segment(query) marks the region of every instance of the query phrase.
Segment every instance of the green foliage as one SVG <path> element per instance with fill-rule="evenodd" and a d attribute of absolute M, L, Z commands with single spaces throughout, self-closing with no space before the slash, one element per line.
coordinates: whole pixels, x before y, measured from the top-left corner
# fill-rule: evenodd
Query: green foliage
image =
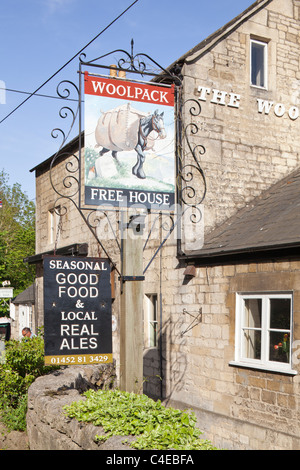
<path fill-rule="evenodd" d="M 11 430 L 24 430 L 26 426 L 27 396 L 28 389 L 32 382 L 38 377 L 45 374 L 58 367 L 48 366 L 44 366 L 44 342 L 42 336 L 38 336 L 30 339 L 23 339 L 20 341 L 13 340 L 6 342 L 5 364 L 0 364 L 0 411 L 1 421 Z"/>
<path fill-rule="evenodd" d="M 0 285 L 5 280 L 9 280 L 14 290 L 14 295 L 20 293 L 32 283 L 34 278 L 34 267 L 28 266 L 23 261 L 24 258 L 35 253 L 35 206 L 33 202 L 29 200 L 27 195 L 21 191 L 21 186 L 17 183 L 11 186 L 8 183 L 8 176 L 4 171 L 0 171 L 0 197 L 2 201 L 2 208 L 0 208 Z M 7 308 L 0 308 L 0 316 L 7 314 Z"/>
<path fill-rule="evenodd" d="M 53 366 L 44 366 L 44 341 L 42 336 L 38 336 L 31 338 L 23 338 L 21 341 L 13 340 L 6 342 L 6 366 L 18 373 L 18 375 L 25 379 L 28 376 L 32 376 L 35 378 L 41 375 L 44 375 L 53 370 Z"/>
<path fill-rule="evenodd" d="M 26 394 L 20 395 L 17 406 L 13 407 L 3 403 L 3 405 L 0 409 L 1 415 L 1 420 L 9 431 L 15 430 L 16 431 L 24 431 L 26 428 L 27 399 L 27 392 Z"/>
<path fill-rule="evenodd" d="M 9 280 L 13 288 L 14 286 L 14 295 L 16 295 L 24 290 L 33 282 L 34 276 L 34 268 L 25 264 L 23 260 L 25 257 L 34 254 L 35 250 L 35 230 L 31 227 L 16 227 L 12 235 L 6 231 L 0 232 L 0 281 Z"/>
<path fill-rule="evenodd" d="M 136 440 L 130 444 L 135 449 L 153 449 L 162 450 L 166 449 L 187 450 L 215 450 L 210 442 L 200 439 L 201 432 L 196 426 L 196 418 L 194 413 L 182 411 L 172 408 L 167 408 L 159 401 L 155 401 L 144 395 L 138 395 L 117 390 L 111 391 L 102 390 L 97 392 L 90 390 L 85 393 L 86 400 L 74 403 L 64 408 L 67 415 L 80 421 L 88 422 L 94 425 L 103 427 L 106 436 L 95 436 L 95 441 L 102 442 L 113 435 L 137 436 Z"/>
<path fill-rule="evenodd" d="M 3 205 L 1 209 L 0 224 L 0 231 L 13 229 L 17 226 L 28 227 L 34 227 L 34 222 L 35 206 L 33 202 L 29 200 L 28 196 L 23 192 L 19 183 L 15 183 L 11 187 L 8 183 L 10 177 L 2 170 L 0 173 L 0 195 Z"/>

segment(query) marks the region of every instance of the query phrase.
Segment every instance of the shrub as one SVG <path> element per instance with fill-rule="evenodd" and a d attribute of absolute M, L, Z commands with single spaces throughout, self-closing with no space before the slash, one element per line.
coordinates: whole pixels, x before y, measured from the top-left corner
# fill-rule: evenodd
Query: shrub
<path fill-rule="evenodd" d="M 0 364 L 0 411 L 1 421 L 6 425 L 9 430 L 25 430 L 26 426 L 27 396 L 28 389 L 32 382 L 39 376 L 46 374 L 57 367 L 44 365 L 44 341 L 42 336 L 38 336 L 29 339 L 25 338 L 20 341 L 13 340 L 6 342 L 5 357 L 5 363 Z"/>

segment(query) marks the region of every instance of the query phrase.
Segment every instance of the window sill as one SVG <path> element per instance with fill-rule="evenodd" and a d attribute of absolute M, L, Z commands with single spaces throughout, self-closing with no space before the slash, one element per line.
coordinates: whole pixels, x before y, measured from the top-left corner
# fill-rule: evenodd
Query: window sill
<path fill-rule="evenodd" d="M 265 86 L 253 85 L 255 84 L 250 84 L 250 87 L 256 90 L 266 91 L 270 91 L 267 89 L 269 88 Z"/>
<path fill-rule="evenodd" d="M 276 368 L 270 367 L 263 365 L 259 365 L 251 363 L 240 362 L 236 361 L 230 361 L 229 364 L 230 366 L 239 367 L 258 370 L 274 373 L 277 373 L 289 375 L 297 375 L 298 371 L 292 369 L 286 368 L 282 368 L 278 367 Z"/>

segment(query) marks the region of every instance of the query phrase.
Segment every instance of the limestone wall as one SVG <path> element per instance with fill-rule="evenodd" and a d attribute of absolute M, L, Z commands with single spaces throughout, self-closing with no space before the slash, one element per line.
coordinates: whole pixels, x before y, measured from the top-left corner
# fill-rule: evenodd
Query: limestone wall
<path fill-rule="evenodd" d="M 174 401 L 197 411 L 200 421 L 200 428 L 205 431 L 207 438 L 211 440 L 219 447 L 247 449 L 300 449 L 299 418 L 299 375 L 289 375 L 237 367 L 231 364 L 235 358 L 235 332 L 236 292 L 280 292 L 293 291 L 294 328 L 293 335 L 295 341 L 299 339 L 300 290 L 300 262 L 293 260 L 266 262 L 239 263 L 232 265 L 197 267 L 195 277 L 187 282 L 184 276 L 184 269 L 178 267 L 171 257 L 167 256 L 162 259 L 162 274 L 165 282 L 172 267 L 174 278 L 163 283 L 162 292 L 163 323 L 162 334 L 163 350 L 162 354 L 163 366 L 162 373 L 159 367 L 159 351 L 144 354 L 148 366 L 143 374 L 149 379 L 145 385 L 151 394 L 159 394 L 162 385 L 164 396 L 169 404 Z M 202 313 L 199 323 L 193 321 L 201 309 Z M 298 361 L 292 366 L 299 371 Z M 149 291 L 153 288 L 149 282 Z M 162 384 L 157 376 L 162 377 Z M 166 248 L 165 255 L 170 252 Z"/>
<path fill-rule="evenodd" d="M 29 442 L 30 450 L 90 450 L 109 449 L 128 449 L 127 445 L 121 444 L 125 437 L 113 437 L 99 447 L 94 441 L 94 435 L 103 433 L 102 429 L 90 424 L 80 423 L 73 419 L 68 418 L 63 411 L 64 406 L 83 399 L 81 394 L 90 388 L 94 389 L 111 386 L 115 378 L 114 365 L 100 365 L 98 366 L 81 366 L 68 367 L 45 376 L 40 377 L 30 386 L 28 394 L 27 431 Z"/>
<path fill-rule="evenodd" d="M 293 341 L 299 340 L 299 264 L 297 260 L 239 263 L 215 266 L 199 266 L 193 279 L 187 280 L 184 275 L 185 267 L 176 260 L 176 247 L 168 243 L 163 248 L 161 256 L 147 273 L 144 285 L 145 293 L 157 292 L 162 295 L 162 321 L 161 326 L 162 344 L 161 359 L 158 350 L 145 352 L 145 374 L 148 380 L 146 387 L 152 394 L 154 388 L 158 396 L 162 385 L 165 398 L 199 409 L 199 415 L 206 415 L 206 435 L 219 447 L 247 449 L 299 449 L 299 374 L 292 376 L 263 371 L 233 367 L 230 363 L 235 358 L 235 297 L 238 292 L 293 291 Z M 207 193 L 204 202 L 205 233 L 209 231 L 248 204 L 264 190 L 300 166 L 299 128 L 300 116 L 296 118 L 300 106 L 299 91 L 299 0 L 273 0 L 257 13 L 221 40 L 210 50 L 199 50 L 189 57 L 184 66 L 184 100 L 195 99 L 201 104 L 201 115 L 192 117 L 185 108 L 185 127 L 190 121 L 198 125 L 198 133 L 191 135 L 192 146 L 205 145 L 206 153 L 197 156 L 207 180 Z M 250 86 L 250 42 L 253 38 L 268 42 L 268 86 L 265 90 Z M 191 327 L 193 320 L 202 309 L 201 322 Z M 269 111 L 261 103 L 270 107 Z"/>

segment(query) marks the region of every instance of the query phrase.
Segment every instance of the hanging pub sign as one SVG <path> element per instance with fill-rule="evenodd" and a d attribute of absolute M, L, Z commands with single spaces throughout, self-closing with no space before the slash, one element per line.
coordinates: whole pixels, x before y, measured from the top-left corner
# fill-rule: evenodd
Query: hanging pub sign
<path fill-rule="evenodd" d="M 170 210 L 175 201 L 174 94 L 174 86 L 167 86 L 129 81 L 118 78 L 101 78 L 85 74 L 85 204 L 90 205 L 109 205 L 117 207 L 128 207 L 134 205 L 142 205 L 148 209 L 161 209 Z"/>
<path fill-rule="evenodd" d="M 62 365 L 108 363 L 112 362 L 112 324 L 111 301 L 110 266 L 108 259 L 75 257 L 45 256 L 43 261 L 44 269 L 44 323 L 45 365 Z"/>

